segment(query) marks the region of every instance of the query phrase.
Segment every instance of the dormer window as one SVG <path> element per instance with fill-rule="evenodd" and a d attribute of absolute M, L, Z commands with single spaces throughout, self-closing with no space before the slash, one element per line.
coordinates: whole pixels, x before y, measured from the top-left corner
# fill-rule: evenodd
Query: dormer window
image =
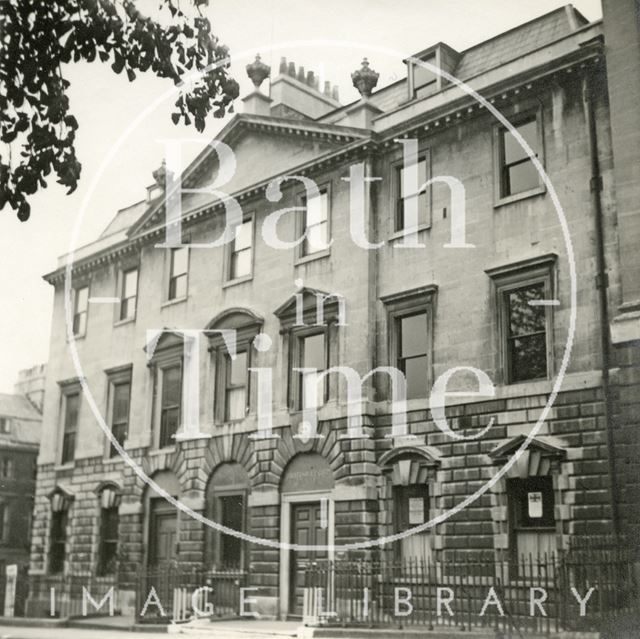
<path fill-rule="evenodd" d="M 431 69 L 416 62 L 411 65 L 412 71 L 412 98 L 420 98 L 432 93 L 435 91 L 438 77 Z M 420 59 L 430 65 L 436 65 L 436 54 Z"/>
<path fill-rule="evenodd" d="M 449 81 L 436 70 L 441 70 L 449 74 L 455 75 L 455 70 L 462 55 L 443 42 L 440 42 L 412 56 L 406 61 L 408 76 L 409 99 L 419 99 L 434 94 L 443 89 Z"/>

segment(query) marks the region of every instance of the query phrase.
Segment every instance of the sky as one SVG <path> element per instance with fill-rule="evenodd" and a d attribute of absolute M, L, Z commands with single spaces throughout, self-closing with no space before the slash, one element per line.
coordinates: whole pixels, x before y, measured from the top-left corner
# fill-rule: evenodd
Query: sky
<path fill-rule="evenodd" d="M 185 126 L 174 126 L 170 118 L 173 101 L 169 95 L 130 133 L 106 166 L 102 167 L 115 142 L 143 111 L 171 89 L 173 83 L 143 74 L 130 84 L 125 76 L 114 75 L 108 64 L 80 63 L 63 67 L 63 74 L 71 83 L 69 94 L 71 110 L 79 122 L 76 150 L 83 169 L 79 187 L 71 196 L 51 179 L 48 188 L 32 197 L 31 220 L 22 224 L 9 207 L 0 212 L 0 392 L 11 392 L 19 370 L 48 360 L 53 290 L 41 277 L 56 268 L 57 258 L 70 250 L 73 235 L 78 234 L 79 246 L 95 240 L 118 210 L 143 199 L 163 156 L 163 138 L 192 138 L 211 139 L 227 120 L 210 119 L 203 135 Z M 366 54 L 373 69 L 380 73 L 378 88 L 397 80 L 405 73 L 401 59 L 442 40 L 459 51 L 566 4 L 559 0 L 276 0 L 209 0 L 208 14 L 215 34 L 229 47 L 232 57 L 231 73 L 241 84 L 240 98 L 248 93 L 251 86 L 244 69 L 258 50 L 275 75 L 282 55 L 339 86 L 341 102 L 347 103 L 358 97 L 349 77 Z M 600 0 L 574 0 L 573 5 L 591 21 L 602 18 Z M 143 13 L 157 6 L 157 0 L 139 0 L 138 5 Z M 80 224 L 80 210 L 92 184 L 96 183 Z M 188 160 L 202 149 L 196 144 L 184 151 Z"/>

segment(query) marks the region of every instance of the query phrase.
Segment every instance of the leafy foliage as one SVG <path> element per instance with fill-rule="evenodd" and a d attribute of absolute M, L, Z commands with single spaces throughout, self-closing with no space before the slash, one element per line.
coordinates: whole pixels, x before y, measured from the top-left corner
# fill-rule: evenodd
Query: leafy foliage
<path fill-rule="evenodd" d="M 208 0 L 190 0 L 194 8 L 191 16 L 179 8 L 179 0 L 159 0 L 160 16 L 167 15 L 166 25 L 142 15 L 131 0 L 0 0 L 0 141 L 5 143 L 0 150 L 0 211 L 8 204 L 16 211 L 20 220 L 28 220 L 30 213 L 29 196 L 46 186 L 45 178 L 54 171 L 60 184 L 74 192 L 81 172 L 81 165 L 76 156 L 74 143 L 78 122 L 71 112 L 66 91 L 70 84 L 62 75 L 62 64 L 81 61 L 109 63 L 115 73 L 125 72 L 131 82 L 138 72 L 149 72 L 178 84 L 184 75 L 201 70 L 226 58 L 229 50 L 212 34 L 209 20 L 201 14 L 200 7 Z M 217 118 L 232 110 L 232 101 L 238 94 L 238 83 L 228 75 L 229 64 L 225 63 L 218 68 L 212 69 L 180 92 L 172 118 L 174 123 L 194 124 L 198 131 L 204 130 L 206 116 L 211 112 Z"/>

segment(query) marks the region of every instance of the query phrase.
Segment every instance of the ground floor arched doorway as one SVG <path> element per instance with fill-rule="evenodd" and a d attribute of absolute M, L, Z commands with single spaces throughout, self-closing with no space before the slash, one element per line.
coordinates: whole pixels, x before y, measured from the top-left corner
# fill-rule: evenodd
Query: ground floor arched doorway
<path fill-rule="evenodd" d="M 317 453 L 301 453 L 293 458 L 285 468 L 280 487 L 281 501 L 280 542 L 286 544 L 293 544 L 303 546 L 329 546 L 335 543 L 334 518 L 334 501 L 333 496 L 335 484 L 332 471 L 326 459 Z M 325 550 L 290 548 L 282 548 L 280 552 L 280 614 L 281 618 L 302 616 L 305 569 L 310 562 L 326 559 L 333 560 L 333 549 Z"/>

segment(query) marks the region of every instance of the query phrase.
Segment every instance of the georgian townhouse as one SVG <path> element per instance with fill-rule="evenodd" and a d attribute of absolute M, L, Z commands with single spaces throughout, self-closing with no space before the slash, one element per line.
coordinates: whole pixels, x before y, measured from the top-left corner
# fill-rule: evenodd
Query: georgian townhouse
<path fill-rule="evenodd" d="M 3 615 L 10 616 L 24 614 L 25 595 L 27 591 L 26 572 L 29 562 L 31 521 L 35 491 L 38 449 L 41 434 L 42 416 L 40 412 L 44 387 L 44 364 L 20 371 L 13 394 L 0 393 L 0 575 L 0 609 Z M 14 583 L 7 589 L 9 581 Z"/>
<path fill-rule="evenodd" d="M 74 253 L 69 317 L 65 317 L 65 257 L 46 279 L 56 288 L 31 553 L 32 613 L 45 614 L 51 578 L 84 575 L 117 579 L 122 610 L 132 608 L 138 574 L 174 562 L 243 576 L 260 614 L 283 618 L 301 613 L 304 568 L 310 560 L 379 557 L 443 560 L 452 552 L 493 552 L 497 562 L 529 553 L 553 553 L 588 535 L 609 535 L 634 523 L 629 493 L 617 490 L 637 458 L 615 466 L 613 416 L 628 425 L 629 404 L 616 404 L 613 388 L 631 394 L 636 319 L 619 311 L 626 294 L 623 260 L 639 258 L 626 248 L 617 202 L 626 181 L 614 171 L 615 143 L 626 144 L 615 125 L 607 74 L 608 55 L 617 61 L 624 38 L 605 44 L 606 28 L 567 6 L 461 52 L 440 41 L 407 59 L 404 78 L 379 88 L 375 59 L 363 61 L 352 76 L 362 99 L 344 106 L 331 86 L 320 87 L 316 76 L 285 59 L 272 71 L 258 59 L 246 67 L 256 89 L 243 99 L 244 107 L 215 137 L 234 152 L 238 168 L 221 189 L 241 206 L 235 237 L 223 246 L 199 248 L 220 238 L 225 224 L 223 203 L 204 189 L 218 177 L 220 154 L 210 147 L 182 172 L 182 246 L 166 244 L 165 192 L 176 179 L 167 165 L 157 170 L 146 200 L 118 212 L 100 238 Z M 519 461 L 465 508 L 432 527 L 384 546 L 349 549 L 349 545 L 399 533 L 445 514 L 482 488 L 514 456 L 550 401 L 552 406 Z M 260 544 L 215 530 L 175 507 L 146 484 L 102 433 L 92 403 L 134 464 L 170 496 L 220 525 L 272 543 Z M 368 377 L 355 415 L 346 377 L 334 367 L 350 367 L 362 378 L 378 367 L 395 367 L 406 381 L 406 420 L 394 416 L 391 378 L 382 371 Z M 462 80 L 503 114 L 532 150 L 553 185 L 547 184 L 512 131 L 447 76 Z M 446 433 L 429 400 L 435 383 L 446 380 Z M 270 214 L 294 206 L 275 226 L 284 249 L 264 240 Z M 455 236 L 460 212 L 449 175 L 464 186 L 464 237 Z M 351 222 L 358 207 L 369 250 L 356 242 Z M 271 437 L 260 437 L 261 407 L 272 410 Z M 273 542 L 331 546 L 333 550 L 294 551 Z M 469 368 L 484 372 L 495 388 L 493 396 L 479 392 L 481 378 Z M 256 371 L 271 370 L 271 393 L 263 395 Z M 602 345 L 613 320 L 616 347 Z M 235 350 L 224 340 L 224 331 L 236 331 Z M 81 371 L 69 356 L 70 341 L 77 350 Z M 358 192 L 357 171 L 369 178 Z M 313 180 L 318 189 L 309 192 L 303 178 Z M 625 18 L 612 15 L 612 30 Z"/>

